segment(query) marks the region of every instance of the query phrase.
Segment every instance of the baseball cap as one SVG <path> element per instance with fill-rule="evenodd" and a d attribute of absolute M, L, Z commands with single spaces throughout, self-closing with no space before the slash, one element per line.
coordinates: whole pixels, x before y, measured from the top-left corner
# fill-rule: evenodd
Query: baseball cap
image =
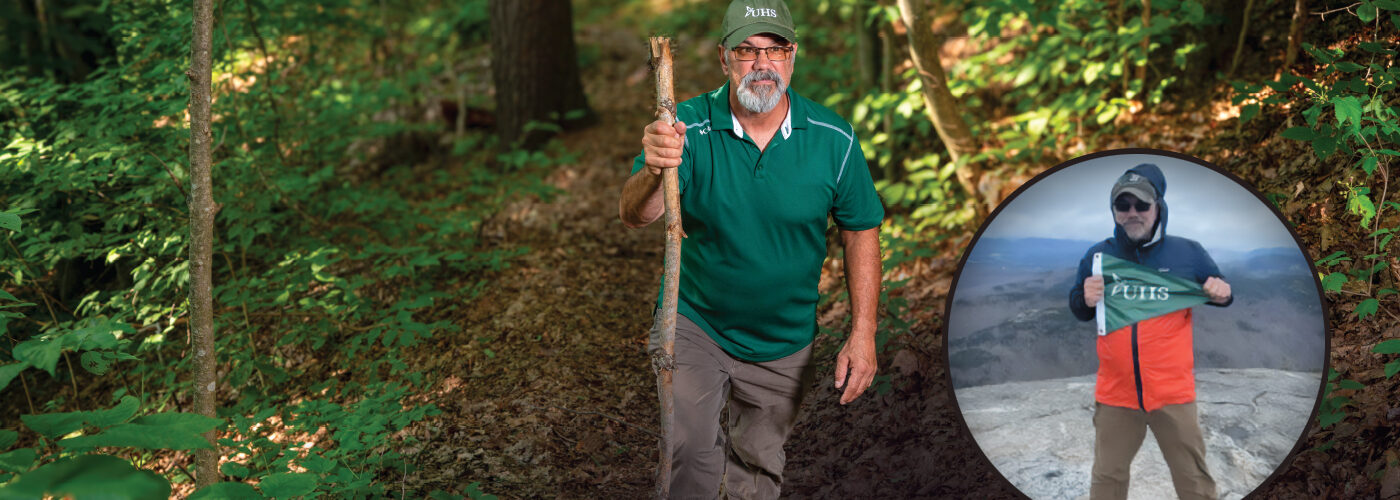
<path fill-rule="evenodd" d="M 1132 194 L 1140 200 L 1151 202 L 1157 201 L 1157 195 L 1156 190 L 1149 180 L 1145 177 L 1135 172 L 1129 171 L 1120 176 L 1114 185 L 1110 199 L 1110 203 L 1117 199 L 1121 194 L 1126 193 Z"/>
<path fill-rule="evenodd" d="M 761 33 L 773 33 L 790 42 L 797 42 L 797 37 L 791 15 L 785 3 L 781 0 L 734 0 L 729 5 L 723 21 L 721 43 L 726 49 L 732 49 L 749 37 Z"/>

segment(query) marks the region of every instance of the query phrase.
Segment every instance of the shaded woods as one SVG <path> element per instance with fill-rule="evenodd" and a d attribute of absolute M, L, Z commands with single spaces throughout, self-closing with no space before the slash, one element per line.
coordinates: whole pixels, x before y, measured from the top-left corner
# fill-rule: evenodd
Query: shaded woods
<path fill-rule="evenodd" d="M 645 37 L 663 33 L 675 38 L 676 98 L 683 100 L 723 83 L 714 51 L 724 2 L 651 0 L 405 2 L 228 0 L 212 3 L 208 175 L 214 204 L 210 263 L 214 355 L 214 419 L 196 405 L 197 254 L 191 227 L 199 200 L 198 109 L 191 101 L 195 10 L 188 3 L 142 0 L 101 5 L 49 0 L 0 4 L 0 428 L 0 496 L 237 497 L 635 497 L 648 495 L 656 462 L 657 396 L 645 345 L 661 269 L 662 229 L 626 230 L 616 218 L 617 195 L 653 106 Z M 889 215 L 881 229 L 886 254 L 878 337 L 880 373 L 871 394 L 843 408 L 828 383 L 813 388 L 790 444 L 784 491 L 798 497 L 1002 497 L 1014 494 L 963 433 L 947 382 L 941 317 L 957 261 L 983 218 L 1023 182 L 1061 161 L 1103 149 L 1149 146 L 1198 156 L 1248 181 L 1283 214 L 1315 264 L 1330 307 L 1331 382 L 1295 456 L 1261 492 L 1266 498 L 1387 497 L 1400 494 L 1398 263 L 1389 251 L 1400 213 L 1388 180 L 1400 143 L 1395 56 L 1400 47 L 1400 3 L 1385 0 L 1354 3 L 1094 0 L 974 2 L 826 0 L 791 2 L 801 38 L 792 86 L 852 122 Z M 823 277 L 817 359 L 829 364 L 849 325 L 840 259 L 830 258 Z M 209 450 L 214 470 L 195 466 L 193 450 Z"/>

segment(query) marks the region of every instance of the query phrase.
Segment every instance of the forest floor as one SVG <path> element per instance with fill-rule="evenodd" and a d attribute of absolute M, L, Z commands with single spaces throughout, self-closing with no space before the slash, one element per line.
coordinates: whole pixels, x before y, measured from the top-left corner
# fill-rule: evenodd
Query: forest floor
<path fill-rule="evenodd" d="M 640 37 L 583 26 L 578 37 L 599 46 L 601 58 L 585 75 L 590 102 L 601 120 L 593 127 L 561 136 L 578 161 L 557 167 L 546 179 L 562 193 L 548 201 L 532 198 L 505 205 L 484 231 L 497 244 L 531 249 L 490 280 L 494 283 L 457 321 L 461 334 L 437 337 L 416 353 L 415 363 L 431 376 L 430 398 L 444 413 L 410 429 L 416 437 L 433 444 L 413 456 L 417 471 L 406 480 L 423 490 L 465 491 L 469 483 L 480 481 L 480 490 L 505 497 L 638 498 L 650 495 L 657 452 L 656 385 L 644 347 L 660 276 L 663 233 L 658 225 L 629 231 L 617 219 L 617 197 L 649 118 L 650 78 Z M 838 340 L 820 335 L 816 349 L 821 368 L 788 446 L 784 495 L 795 498 L 1016 497 L 968 437 L 950 397 L 940 319 L 960 254 L 977 228 L 969 227 L 935 245 L 935 256 L 890 271 L 911 279 L 895 294 L 908 299 L 911 327 L 881 354 L 880 373 L 894 375 L 886 393 L 868 393 L 849 406 L 838 406 L 831 366 Z M 1206 159 L 1256 185 L 1261 192 L 1289 194 L 1279 206 L 1314 259 L 1337 250 L 1364 256 L 1371 241 L 1346 213 L 1329 179 L 1333 175 L 1311 152 L 1268 129 L 1224 127 L 1216 118 L 1228 96 L 1222 88 L 1209 102 L 1166 106 L 1133 116 L 1123 129 L 1153 133 L 1103 137 L 1098 148 L 1149 147 L 1179 151 Z M 1267 498 L 1376 497 L 1400 481 L 1394 465 L 1400 408 L 1396 406 L 1396 380 L 1382 377 L 1379 357 L 1366 351 L 1380 339 L 1400 336 L 1400 319 L 1385 313 L 1360 322 L 1350 313 L 1357 299 L 1346 297 L 1331 306 L 1332 368 L 1367 385 L 1367 389 L 1343 392 L 1357 402 L 1346 421 L 1321 432 L 1312 424 L 1298 454 L 1263 492 Z M 680 40 L 676 95 L 683 99 L 719 85 L 722 77 L 704 41 Z M 847 310 L 839 302 L 820 311 L 822 325 L 839 329 Z M 828 263 L 821 285 L 828 290 L 843 286 L 838 266 Z M 1064 160 L 1090 151 L 1067 152 Z"/>
<path fill-rule="evenodd" d="M 483 491 L 508 497 L 645 497 L 651 492 L 657 453 L 657 386 L 644 348 L 660 277 L 664 233 L 658 224 L 639 230 L 626 229 L 617 218 L 617 197 L 640 145 L 641 128 L 650 120 L 650 73 L 636 40 L 598 30 L 583 34 L 602 45 L 604 62 L 586 77 L 591 103 L 601 120 L 594 126 L 561 138 L 579 161 L 558 167 L 546 180 L 562 192 L 550 202 L 529 198 L 504 207 L 487 230 L 501 245 L 526 246 L 532 250 L 491 280 L 495 284 L 458 319 L 462 334 L 425 346 L 418 364 L 436 378 L 429 392 L 443 414 L 416 431 L 435 445 L 419 454 L 415 464 L 421 472 L 408 479 L 428 489 L 460 490 L 478 480 Z M 996 476 L 990 467 L 954 481 L 947 474 L 969 460 L 966 446 L 953 446 L 960 425 L 943 384 L 935 330 L 958 254 L 948 254 L 901 271 L 919 276 L 902 292 L 916 312 L 912 329 L 883 353 L 882 373 L 899 372 L 887 394 L 869 393 L 843 408 L 831 383 L 837 340 L 822 336 L 816 348 L 823 364 L 786 451 L 789 458 L 783 493 L 797 497 L 864 496 L 884 493 L 941 496 L 1012 491 L 986 489 Z M 696 51 L 678 55 L 677 96 L 692 96 L 722 82 L 716 65 Z M 839 328 L 846 306 L 837 303 L 822 314 L 823 325 Z M 824 290 L 843 285 L 837 266 L 828 265 L 822 281 Z M 488 339 L 493 356 L 472 364 L 461 360 L 478 359 L 479 339 Z"/>

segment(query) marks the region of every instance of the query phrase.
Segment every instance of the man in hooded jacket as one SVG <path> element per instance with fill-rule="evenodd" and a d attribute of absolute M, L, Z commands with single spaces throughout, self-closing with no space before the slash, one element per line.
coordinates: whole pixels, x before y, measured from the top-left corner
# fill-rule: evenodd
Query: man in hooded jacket
<path fill-rule="evenodd" d="M 1175 490 L 1180 498 L 1215 499 L 1217 489 L 1205 462 L 1205 448 L 1196 407 L 1191 309 L 1187 308 L 1139 321 L 1097 338 L 1099 364 L 1095 392 L 1095 454 L 1091 484 L 1091 500 L 1127 498 L 1130 465 L 1144 438 L 1146 429 L 1151 428 L 1170 470 Z M 1158 166 L 1143 163 L 1125 172 L 1114 184 L 1110 199 L 1115 225 L 1114 236 L 1091 247 L 1081 261 L 1069 298 L 1070 311 L 1083 322 L 1095 318 L 1095 306 L 1104 296 L 1104 278 L 1092 275 L 1093 254 L 1100 252 L 1201 284 L 1212 305 L 1227 306 L 1234 300 L 1228 283 L 1223 279 L 1216 264 L 1198 242 L 1166 234 L 1168 208 L 1164 198 L 1167 183 Z"/>

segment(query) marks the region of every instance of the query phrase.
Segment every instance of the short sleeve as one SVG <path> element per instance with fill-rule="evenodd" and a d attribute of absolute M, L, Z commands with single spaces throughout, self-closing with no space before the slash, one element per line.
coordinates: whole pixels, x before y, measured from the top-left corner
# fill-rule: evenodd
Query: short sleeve
<path fill-rule="evenodd" d="M 841 160 L 843 164 L 838 168 L 836 193 L 831 214 L 837 226 L 842 230 L 857 231 L 878 227 L 883 220 L 884 212 L 881 201 L 874 187 L 872 178 L 862 150 L 858 140 L 851 139 L 847 147 L 848 151 Z"/>

